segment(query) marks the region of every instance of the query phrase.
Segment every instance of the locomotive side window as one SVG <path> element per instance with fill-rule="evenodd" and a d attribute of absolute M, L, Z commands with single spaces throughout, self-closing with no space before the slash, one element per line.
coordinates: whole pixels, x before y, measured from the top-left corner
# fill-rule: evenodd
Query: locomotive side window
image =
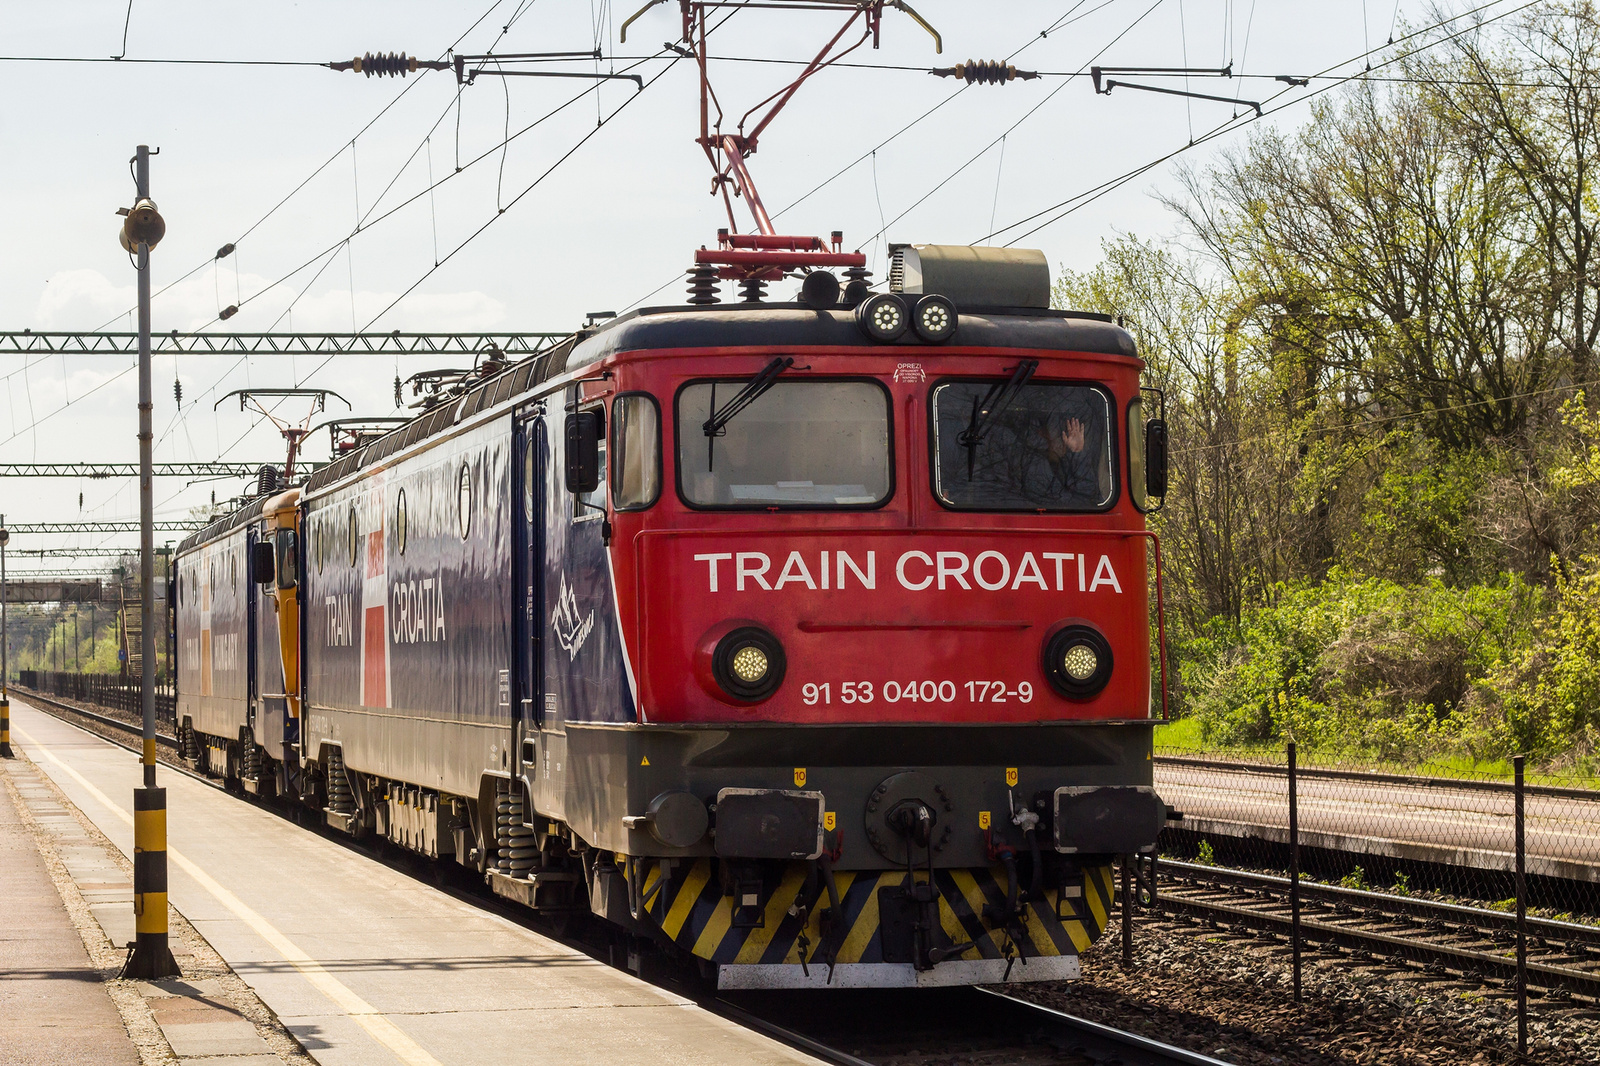
<path fill-rule="evenodd" d="M 1027 383 L 1014 377 L 1012 381 L 962 381 L 941 383 L 933 391 L 931 400 L 935 439 L 933 480 L 935 493 L 942 504 L 953 509 L 996 511 L 1094 511 L 1108 508 L 1115 496 L 1113 465 L 1114 416 L 1108 395 L 1097 387 L 1051 383 Z"/>
<path fill-rule="evenodd" d="M 661 476 L 659 411 L 653 398 L 645 393 L 620 395 L 613 403 L 611 428 L 612 500 L 616 510 L 643 510 L 653 505 L 659 496 Z"/>
<path fill-rule="evenodd" d="M 359 558 L 360 538 L 356 507 L 352 505 L 349 511 L 349 557 L 350 565 L 356 566 Z"/>
<path fill-rule="evenodd" d="M 749 381 L 692 382 L 679 392 L 677 400 L 678 469 L 681 495 L 690 506 L 717 508 L 874 508 L 886 502 L 892 493 L 889 395 L 876 381 L 777 381 L 726 419 L 720 417 Z M 719 431 L 706 433 L 714 418 L 722 423 Z"/>
<path fill-rule="evenodd" d="M 1131 499 L 1137 509 L 1142 512 L 1149 510 L 1146 474 L 1144 422 L 1142 415 L 1142 400 L 1135 397 L 1128 406 L 1127 431 L 1129 462 L 1128 480 Z"/>
<path fill-rule="evenodd" d="M 460 533 L 463 539 L 467 537 L 471 527 L 473 496 L 470 468 L 468 464 L 462 463 L 458 478 L 458 521 Z"/>
<path fill-rule="evenodd" d="M 276 577 L 278 589 L 294 589 L 298 583 L 298 553 L 297 536 L 294 531 L 285 529 L 278 532 L 275 539 L 277 555 Z"/>
<path fill-rule="evenodd" d="M 524 446 L 523 501 L 526 520 L 531 522 L 535 519 L 536 479 L 538 473 L 536 452 L 531 436 Z"/>
<path fill-rule="evenodd" d="M 405 490 L 401 488 L 397 494 L 394 527 L 394 539 L 397 552 L 401 555 L 405 554 L 407 531 L 407 518 Z"/>
<path fill-rule="evenodd" d="M 603 520 L 606 512 L 607 481 L 609 472 L 608 457 L 608 442 L 604 430 L 603 408 L 597 406 L 584 409 L 599 412 L 601 429 L 595 441 L 597 456 L 597 470 L 598 480 L 594 490 L 576 495 L 574 505 L 574 521 Z"/>

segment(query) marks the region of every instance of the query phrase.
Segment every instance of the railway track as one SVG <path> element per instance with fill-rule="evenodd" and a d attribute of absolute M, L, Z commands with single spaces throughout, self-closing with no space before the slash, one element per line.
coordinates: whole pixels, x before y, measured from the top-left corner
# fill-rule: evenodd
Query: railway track
<path fill-rule="evenodd" d="M 973 1063 L 1012 1066 L 1103 1066 L 1229 1066 L 1224 1060 L 1120 1030 L 987 989 L 964 987 L 916 990 L 856 990 L 850 993 L 814 992 L 798 996 L 767 993 L 724 996 L 706 1003 L 709 1008 L 839 1066 L 872 1066 L 891 1061 L 899 1066 L 918 1064 Z"/>
<path fill-rule="evenodd" d="M 85 708 L 76 704 L 70 704 L 19 686 L 12 686 L 15 690 L 23 694 L 28 702 L 43 709 L 53 709 L 70 713 L 111 728 L 136 735 L 142 733 L 142 725 L 138 722 L 106 715 Z M 175 737 L 158 732 L 156 738 L 158 744 L 177 749 L 178 743 Z"/>
<path fill-rule="evenodd" d="M 891 1058 L 896 1064 L 962 1062 L 969 1051 L 983 1056 L 979 1061 L 1018 1066 L 1049 1063 L 1053 1066 L 1231 1066 L 1224 1061 L 984 989 L 888 990 L 806 993 L 798 997 L 752 992 L 735 997 L 700 991 L 691 984 L 667 981 L 672 990 L 692 996 L 704 1007 L 839 1066 L 874 1066 Z M 533 915 L 470 887 L 449 886 L 418 866 L 413 856 L 385 854 L 383 850 L 327 831 L 325 835 L 371 858 L 435 884 L 441 890 L 534 929 L 602 959 L 606 950 L 597 944 L 552 932 Z M 79 726 L 72 716 L 102 728 L 90 730 L 132 752 L 138 748 L 122 738 L 140 733 L 140 725 L 22 689 L 27 703 Z M 158 743 L 173 750 L 159 754 L 162 764 L 210 785 L 218 784 L 178 760 L 176 738 L 158 734 Z"/>
<path fill-rule="evenodd" d="M 1427 973 L 1515 986 L 1515 916 L 1499 911 L 1301 881 L 1301 936 L 1308 952 L 1332 956 L 1344 955 L 1363 962 L 1379 956 L 1422 966 Z M 1181 923 L 1198 921 L 1242 935 L 1288 939 L 1292 928 L 1288 879 L 1258 873 L 1177 862 L 1162 862 L 1165 876 L 1158 907 Z M 1579 997 L 1600 1003 L 1600 927 L 1529 917 L 1527 921 L 1528 939 L 1527 978 L 1530 989 L 1559 1001 Z"/>

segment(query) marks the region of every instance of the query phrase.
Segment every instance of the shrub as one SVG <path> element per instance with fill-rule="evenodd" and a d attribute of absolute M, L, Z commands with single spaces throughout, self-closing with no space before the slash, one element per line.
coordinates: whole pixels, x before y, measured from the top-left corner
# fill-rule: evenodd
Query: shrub
<path fill-rule="evenodd" d="M 1600 672 L 1595 665 L 1600 659 L 1600 559 L 1584 559 L 1586 573 L 1557 579 L 1555 609 L 1530 646 L 1474 685 L 1469 705 L 1470 720 L 1464 740 L 1479 758 L 1505 757 L 1520 752 L 1561 769 L 1592 770 L 1600 743 Z"/>
<path fill-rule="evenodd" d="M 1539 606 L 1539 593 L 1510 575 L 1495 585 L 1452 588 L 1437 580 L 1407 586 L 1385 578 L 1358 578 L 1336 569 L 1323 584 L 1280 587 L 1272 605 L 1245 610 L 1237 626 L 1217 618 L 1179 649 L 1188 711 L 1197 719 L 1205 742 L 1230 745 L 1277 744 L 1292 737 L 1308 748 L 1352 752 L 1387 760 L 1412 760 L 1454 746 L 1467 723 L 1460 711 L 1473 686 L 1530 644 L 1529 620 Z"/>

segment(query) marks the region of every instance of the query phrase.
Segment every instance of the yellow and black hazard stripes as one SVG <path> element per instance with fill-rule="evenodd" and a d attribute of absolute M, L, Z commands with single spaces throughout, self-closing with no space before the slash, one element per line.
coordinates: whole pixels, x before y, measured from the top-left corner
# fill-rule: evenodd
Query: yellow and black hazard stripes
<path fill-rule="evenodd" d="M 725 891 L 710 858 L 673 864 L 663 886 L 660 864 L 649 863 L 642 889 L 648 912 L 672 941 L 696 956 L 722 964 L 807 964 L 884 962 L 882 891 L 906 885 L 906 871 L 837 871 L 834 876 L 840 906 L 835 914 L 824 881 L 811 863 L 786 863 L 779 878 L 769 876 L 762 889 L 759 926 L 745 927 L 734 923 L 736 900 Z M 955 957 L 968 959 L 1076 955 L 1089 947 L 1105 928 L 1114 888 L 1109 867 L 1088 868 L 1060 890 L 1050 890 L 1044 899 L 1023 904 L 1014 920 L 1007 921 L 1008 877 L 1004 867 L 936 870 L 932 878 L 938 894 L 938 947 L 970 943 L 972 947 Z M 928 874 L 918 870 L 917 881 L 926 881 Z"/>

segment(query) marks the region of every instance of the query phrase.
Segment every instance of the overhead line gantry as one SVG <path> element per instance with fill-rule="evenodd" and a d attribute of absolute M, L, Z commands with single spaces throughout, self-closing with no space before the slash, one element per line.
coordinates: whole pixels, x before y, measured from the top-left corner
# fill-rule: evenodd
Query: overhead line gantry
<path fill-rule="evenodd" d="M 214 355 L 264 354 L 300 355 L 471 355 L 494 350 L 517 356 L 539 354 L 567 337 L 570 333 L 526 332 L 473 333 L 407 333 L 399 331 L 358 333 L 309 333 L 303 332 L 225 333 L 175 331 L 152 335 L 153 354 Z M 135 332 L 61 331 L 24 330 L 0 331 L 0 354 L 137 355 L 139 334 Z"/>
<path fill-rule="evenodd" d="M 83 521 L 61 522 L 17 523 L 6 526 L 11 534 L 49 534 L 138 532 L 141 524 L 136 520 L 123 521 Z M 154 524 L 154 532 L 191 532 L 202 528 L 209 523 L 196 520 L 157 520 Z"/>
<path fill-rule="evenodd" d="M 58 463 L 0 463 L 0 477 L 77 477 L 95 479 L 139 476 L 138 463 L 110 463 L 62 462 Z M 202 478 L 256 477 L 262 465 L 278 467 L 281 463 L 209 462 L 153 463 L 153 475 L 158 476 Z M 314 470 L 325 463 L 299 463 L 303 470 Z"/>

